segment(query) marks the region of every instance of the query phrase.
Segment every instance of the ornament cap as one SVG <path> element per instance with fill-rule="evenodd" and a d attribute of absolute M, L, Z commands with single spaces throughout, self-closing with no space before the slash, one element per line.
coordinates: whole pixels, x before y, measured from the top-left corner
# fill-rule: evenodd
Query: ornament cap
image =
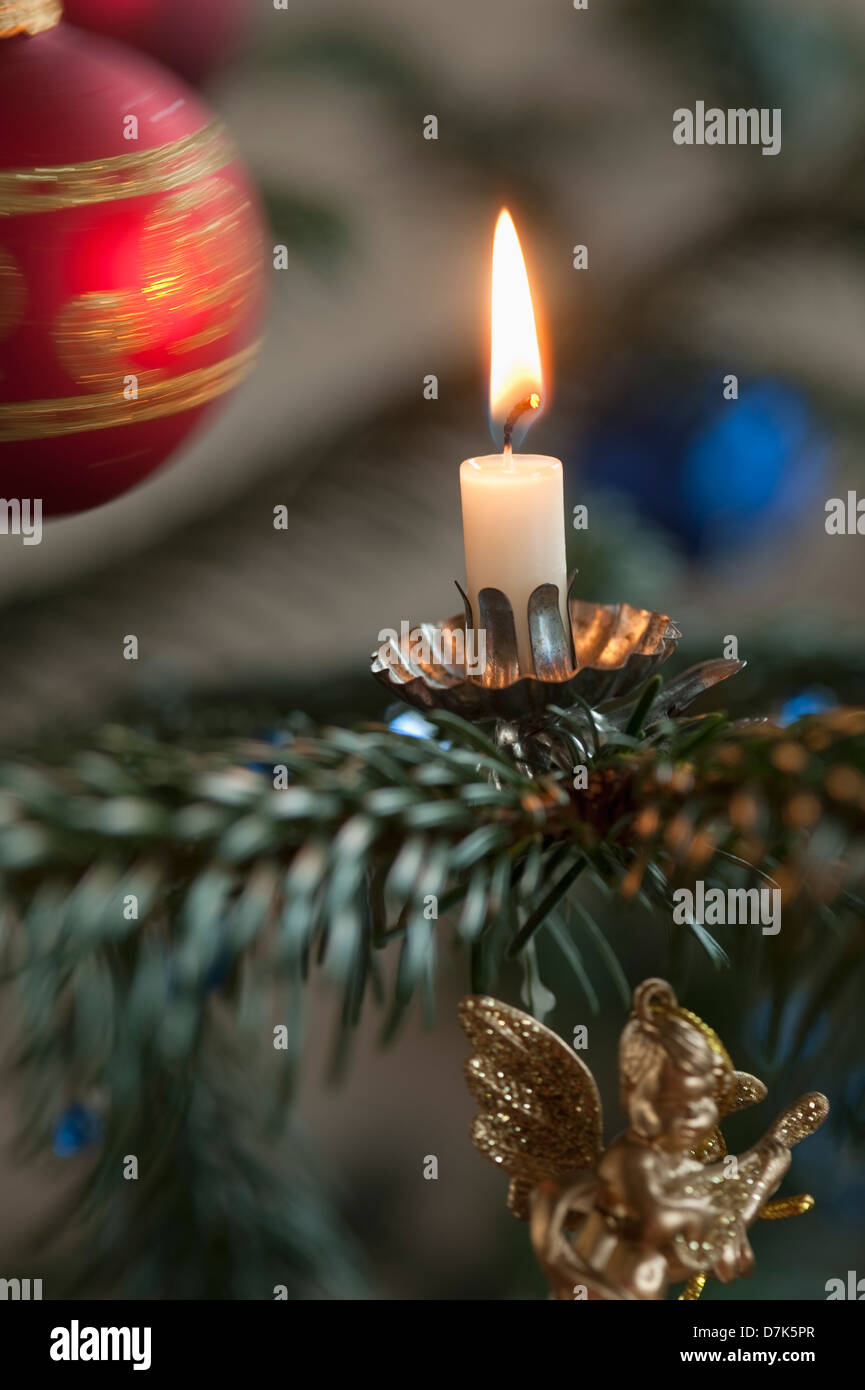
<path fill-rule="evenodd" d="M 8 38 L 21 35 L 33 36 L 55 27 L 62 19 L 63 11 L 62 0 L 0 0 L 0 38 Z"/>

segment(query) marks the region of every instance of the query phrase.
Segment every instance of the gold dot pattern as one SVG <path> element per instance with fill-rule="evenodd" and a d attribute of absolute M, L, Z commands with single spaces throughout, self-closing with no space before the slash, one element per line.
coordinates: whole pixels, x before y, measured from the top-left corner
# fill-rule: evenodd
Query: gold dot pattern
<path fill-rule="evenodd" d="M 228 181 L 212 177 L 167 199 L 145 219 L 140 246 L 142 284 L 108 292 L 90 291 L 63 305 L 52 330 L 58 358 L 71 378 L 92 392 L 122 392 L 125 375 L 136 374 L 139 392 L 167 379 L 168 369 L 141 369 L 135 362 L 136 355 L 157 347 L 172 330 L 172 321 L 195 330 L 178 333 L 166 346 L 171 354 L 178 357 L 223 338 L 241 325 L 249 307 L 261 267 L 261 244 L 257 221 L 247 196 Z"/>
<path fill-rule="evenodd" d="M 171 344 L 171 353 L 185 354 L 228 335 L 242 323 L 260 272 L 262 250 L 258 223 L 248 198 L 224 178 L 212 177 L 164 199 L 146 220 L 142 236 L 143 293 L 145 301 L 164 315 L 175 311 L 187 318 L 193 314 L 205 320 L 199 328 Z"/>
<path fill-rule="evenodd" d="M 151 338 L 146 313 L 146 304 L 141 294 L 131 289 L 109 292 L 94 291 L 77 297 L 64 305 L 57 317 L 53 333 L 57 357 L 69 376 L 87 389 L 96 392 L 113 390 L 120 395 L 125 374 L 136 372 L 132 360 L 134 354 L 146 348 Z M 157 373 L 137 372 L 140 387 L 157 379 Z"/>

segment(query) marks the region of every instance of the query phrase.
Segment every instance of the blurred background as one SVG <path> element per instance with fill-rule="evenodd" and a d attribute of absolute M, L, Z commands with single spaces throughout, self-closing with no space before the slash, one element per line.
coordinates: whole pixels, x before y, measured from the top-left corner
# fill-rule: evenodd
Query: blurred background
<path fill-rule="evenodd" d="M 273 271 L 266 342 L 254 374 L 223 413 L 147 484 L 97 511 L 49 524 L 41 546 L 0 548 L 1 724 L 5 748 L 40 747 L 119 716 L 181 736 L 184 729 L 259 732 L 296 707 L 323 721 L 381 717 L 385 708 L 367 665 L 379 628 L 456 611 L 452 579 L 463 577 L 458 478 L 460 459 L 487 451 L 488 276 L 493 224 L 503 203 L 515 214 L 545 335 L 551 405 L 530 436 L 530 448 L 565 460 L 566 511 L 586 503 L 590 529 L 568 536 L 583 596 L 668 611 L 684 630 L 679 665 L 718 655 L 732 634 L 749 666 L 722 694 L 732 713 L 789 718 L 837 703 L 865 703 L 861 618 L 865 541 L 825 534 L 825 500 L 865 485 L 861 459 L 865 421 L 865 11 L 855 0 L 619 0 L 577 12 L 568 0 L 355 0 L 294 0 L 285 12 L 265 0 L 210 0 L 201 40 L 166 21 L 133 35 L 195 80 L 230 128 L 266 204 L 274 243 L 288 246 L 288 269 Z M 304 1134 L 372 1298 L 449 1299 L 542 1297 L 525 1232 L 504 1209 L 505 1183 L 472 1149 L 455 1006 L 468 981 L 464 959 L 449 955 L 439 983 L 439 1022 L 428 1032 L 414 1016 L 386 1053 L 370 1017 L 339 1087 L 324 1085 L 328 999 L 315 1011 L 301 1107 Z M 800 1048 L 795 991 L 781 1023 L 708 958 L 669 962 L 665 929 L 635 904 L 593 903 L 631 985 L 674 964 L 683 1000 L 720 1029 L 735 1060 L 771 1081 L 769 1107 L 782 1108 L 794 1084 L 820 1086 L 834 1105 L 831 1126 L 796 1152 L 789 1191 L 814 1190 L 818 1207 L 800 1222 L 768 1223 L 754 1234 L 759 1272 L 732 1297 L 823 1299 L 826 1279 L 865 1269 L 865 1066 L 858 1026 L 822 1052 Z M 625 1010 L 615 983 L 587 992 L 561 961 L 544 974 L 558 1001 L 550 1021 L 567 1037 L 587 1023 L 590 1061 L 612 1105 L 615 1047 Z M 756 147 L 676 147 L 671 113 L 696 103 L 782 108 L 782 153 L 769 159 Z M 84 1144 L 7 1187 L 4 1248 L 26 1247 L 32 1212 L 74 1182 L 88 1158 Z M 770 1119 L 759 1112 L 730 1125 L 730 1143 L 743 1148 Z M 122 660 L 122 634 L 139 635 L 140 660 Z M 723 399 L 724 376 L 738 376 L 738 401 Z M 273 507 L 288 507 L 288 529 L 273 530 Z M 425 1156 L 438 1157 L 438 1180 L 423 1180 Z M 514 977 L 499 992 L 519 1004 L 521 981 Z M 425 116 L 438 117 L 438 140 L 423 139 Z M 588 269 L 573 269 L 575 245 L 588 247 Z M 438 399 L 423 398 L 427 375 L 439 378 Z"/>

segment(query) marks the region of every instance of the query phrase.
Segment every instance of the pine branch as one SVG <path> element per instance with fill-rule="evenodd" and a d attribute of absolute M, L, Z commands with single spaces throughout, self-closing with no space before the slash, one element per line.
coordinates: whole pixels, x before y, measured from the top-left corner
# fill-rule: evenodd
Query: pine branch
<path fill-rule="evenodd" d="M 105 1117 L 105 1137 L 90 1191 L 96 1263 L 130 1287 L 183 1286 L 185 1266 L 169 1235 L 181 1187 L 198 1240 L 220 1272 L 200 1296 L 256 1296 L 255 1262 L 270 1273 L 300 1260 L 299 1281 L 316 1269 L 316 1237 L 291 1223 L 290 1178 L 274 1169 L 270 1146 L 285 1120 L 304 1046 L 303 1005 L 311 974 L 320 971 L 337 991 L 335 1069 L 346 1061 L 352 1033 L 372 999 L 381 1007 L 384 1038 L 392 1038 L 418 995 L 431 1018 L 442 933 L 467 953 L 471 989 L 492 991 L 509 955 L 522 960 L 534 998 L 545 997 L 534 957 L 535 941 L 546 931 L 595 1008 L 598 996 L 576 938 L 584 930 L 621 994 L 628 984 L 610 944 L 574 892 L 575 882 L 601 884 L 669 915 L 671 895 L 681 883 L 767 876 L 784 891 L 783 963 L 814 948 L 815 913 L 822 924 L 818 947 L 825 978 L 798 1024 L 806 1040 L 833 994 L 865 967 L 865 711 L 832 711 L 788 728 L 674 714 L 696 691 L 693 671 L 662 687 L 600 712 L 580 705 L 555 712 L 524 741 L 545 772 L 529 776 L 488 733 L 451 715 L 437 717 L 435 738 L 409 738 L 381 725 L 318 729 L 297 717 L 282 743 L 229 740 L 191 749 L 111 726 L 89 750 L 54 762 L 8 761 L 0 766 L 0 975 L 13 984 L 15 1063 L 30 1068 L 23 1143 L 38 1151 L 58 1113 L 75 1099 L 93 1097 Z M 253 1169 L 258 1197 L 227 1219 L 224 1193 Z M 708 926 L 690 928 L 719 964 L 733 963 L 750 944 L 719 945 Z M 257 1114 L 241 1121 L 238 1108 L 254 1074 Z M 143 1180 L 124 1184 L 119 1171 L 128 1154 L 138 1158 Z M 397 951 L 396 971 L 380 972 L 379 957 Z"/>
<path fill-rule="evenodd" d="M 436 719 L 448 741 L 408 738 L 380 725 L 357 729 L 298 730 L 284 747 L 241 741 L 195 750 L 157 743 L 122 728 L 108 729 L 96 748 L 59 767 L 6 763 L 0 770 L 6 812 L 0 835 L 5 927 L 4 972 L 68 1002 L 69 1035 L 61 1047 L 65 1058 L 77 1052 L 74 999 L 88 996 L 79 1018 L 100 1014 L 91 1001 L 118 989 L 128 1007 L 171 1020 L 172 1045 L 182 1055 L 193 1039 L 203 1002 L 215 988 L 231 990 L 239 965 L 252 963 L 265 979 L 306 975 L 317 965 L 342 987 L 348 1023 L 356 1021 L 366 995 L 370 957 L 399 940 L 398 1002 L 407 1003 L 431 970 L 439 915 L 462 904 L 457 939 L 478 941 L 526 875 L 535 886 L 517 902 L 522 936 L 551 894 L 551 856 L 564 851 L 558 881 L 567 880 L 582 859 L 604 880 L 620 869 L 625 895 L 638 891 L 650 865 L 668 884 L 711 873 L 732 856 L 775 878 L 791 902 L 800 894 L 817 904 L 851 903 L 859 891 L 865 814 L 865 716 L 847 711 L 812 717 L 790 731 L 764 724 L 727 725 L 721 716 L 661 720 L 641 739 L 600 714 L 580 710 L 557 715 L 550 772 L 537 778 L 526 777 L 483 731 L 450 715 Z M 590 765 L 588 787 L 575 792 L 567 761 L 578 752 Z M 97 1072 L 109 1045 L 84 1029 L 82 1048 Z M 620 718 L 633 732 L 649 706 L 644 702 Z M 834 867 L 812 850 L 832 839 Z M 277 767 L 287 768 L 288 786 L 275 790 L 272 777 Z M 57 1035 L 53 1020 L 43 1045 Z"/>

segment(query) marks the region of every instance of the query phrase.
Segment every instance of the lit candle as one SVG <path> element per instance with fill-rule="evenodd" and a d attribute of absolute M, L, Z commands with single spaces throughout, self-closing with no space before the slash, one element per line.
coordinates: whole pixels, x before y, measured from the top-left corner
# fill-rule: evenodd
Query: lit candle
<path fill-rule="evenodd" d="M 543 403 L 543 384 L 537 335 L 528 280 L 518 237 L 509 212 L 501 211 L 494 237 L 492 277 L 490 412 L 494 435 L 500 431 L 504 452 L 468 459 L 461 464 L 460 477 L 467 588 L 476 627 L 480 627 L 478 592 L 487 587 L 499 589 L 509 598 L 514 614 L 521 675 L 533 673 L 527 610 L 529 596 L 540 584 L 556 584 L 566 633 L 568 630 L 562 461 L 546 456 L 512 452 Z"/>

